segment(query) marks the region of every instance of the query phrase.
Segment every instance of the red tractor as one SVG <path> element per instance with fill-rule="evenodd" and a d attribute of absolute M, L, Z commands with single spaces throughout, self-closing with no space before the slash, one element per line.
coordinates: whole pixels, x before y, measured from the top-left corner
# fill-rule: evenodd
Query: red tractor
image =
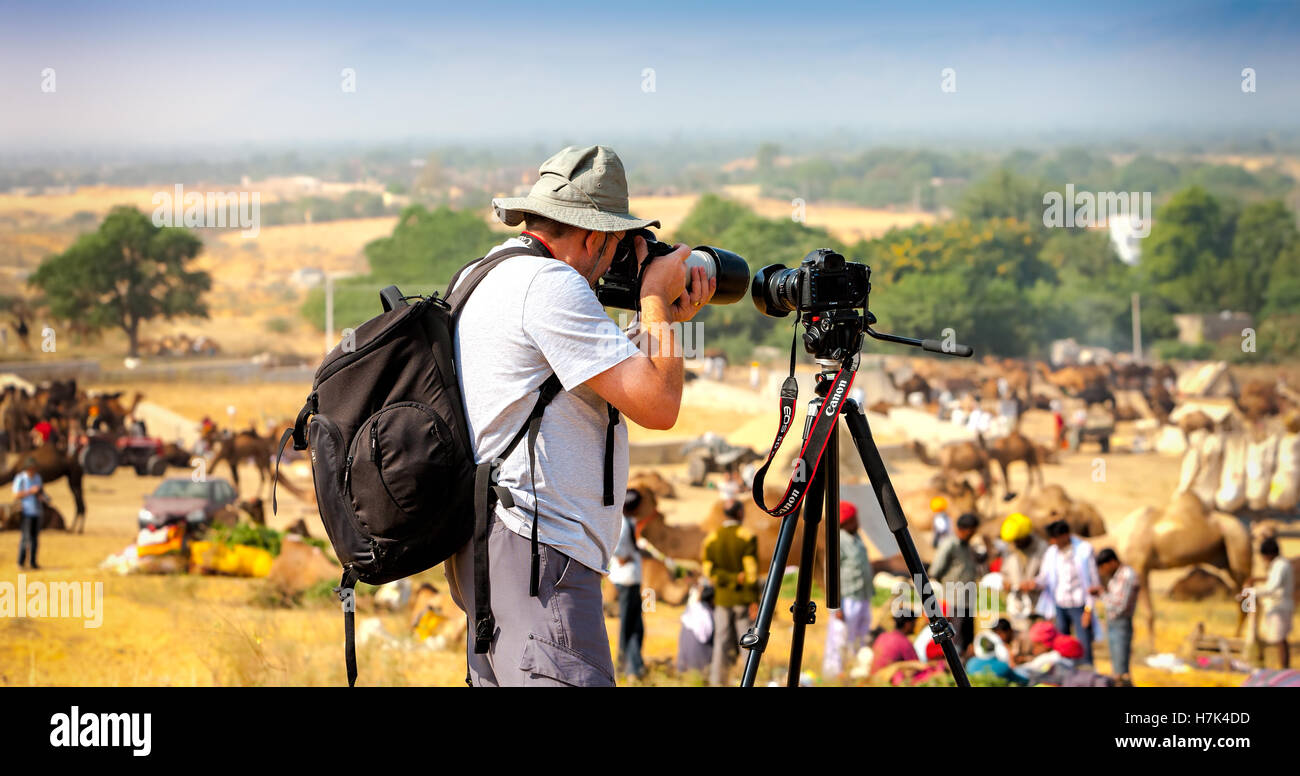
<path fill-rule="evenodd" d="M 147 436 L 94 434 L 81 437 L 79 441 L 79 460 L 86 474 L 108 476 L 120 465 L 132 466 L 139 476 L 163 476 L 170 462 L 165 454 L 165 444 L 159 439 Z"/>

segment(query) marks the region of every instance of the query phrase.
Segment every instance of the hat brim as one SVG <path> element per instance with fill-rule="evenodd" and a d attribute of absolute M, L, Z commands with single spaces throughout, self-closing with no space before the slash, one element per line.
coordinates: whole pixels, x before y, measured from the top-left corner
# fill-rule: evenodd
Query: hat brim
<path fill-rule="evenodd" d="M 661 226 L 659 220 L 637 218 L 629 214 L 615 213 L 588 208 L 576 208 L 566 207 L 531 197 L 493 198 L 492 205 L 499 219 L 508 226 L 516 226 L 524 220 L 524 214 L 529 213 L 542 216 L 563 224 L 593 231 L 606 232 L 625 231 L 653 226 L 657 228 Z"/>

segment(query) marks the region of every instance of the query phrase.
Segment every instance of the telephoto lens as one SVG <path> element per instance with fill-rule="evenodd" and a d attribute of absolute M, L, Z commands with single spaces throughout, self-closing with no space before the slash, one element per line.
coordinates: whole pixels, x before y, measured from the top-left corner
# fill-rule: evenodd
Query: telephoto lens
<path fill-rule="evenodd" d="M 635 255 L 634 240 L 638 235 L 645 239 L 647 247 L 646 264 L 673 252 L 673 245 L 655 240 L 654 233 L 645 228 L 628 232 L 620 243 L 610 268 L 602 278 L 596 290 L 599 299 L 604 306 L 636 310 L 640 295 L 640 281 L 643 267 L 639 267 Z M 743 298 L 749 285 L 749 265 L 743 258 L 733 252 L 711 246 L 698 246 L 691 251 L 685 262 L 688 273 L 695 267 L 703 267 L 707 279 L 716 279 L 717 283 L 714 295 L 709 304 L 732 304 Z"/>

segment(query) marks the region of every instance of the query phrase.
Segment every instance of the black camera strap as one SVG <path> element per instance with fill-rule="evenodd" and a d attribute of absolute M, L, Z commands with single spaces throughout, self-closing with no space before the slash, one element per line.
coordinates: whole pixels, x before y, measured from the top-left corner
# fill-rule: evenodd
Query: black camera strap
<path fill-rule="evenodd" d="M 799 508 L 820 462 L 831 433 L 837 422 L 856 372 L 851 360 L 842 363 L 829 387 L 826 398 L 812 423 L 799 456 L 794 465 L 794 471 L 779 504 L 773 508 L 768 508 L 763 497 L 763 483 L 768 470 L 793 423 L 794 411 L 798 396 L 798 384 L 794 373 L 795 345 L 792 341 L 790 374 L 783 383 L 780 393 L 780 422 L 772 447 L 764 464 L 755 474 L 752 491 L 756 504 L 768 514 L 775 517 L 784 517 Z"/>

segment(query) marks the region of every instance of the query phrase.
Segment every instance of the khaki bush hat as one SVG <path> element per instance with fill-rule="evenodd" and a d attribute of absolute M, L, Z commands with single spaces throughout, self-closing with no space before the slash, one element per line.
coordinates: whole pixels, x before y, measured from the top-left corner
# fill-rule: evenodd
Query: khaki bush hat
<path fill-rule="evenodd" d="M 628 187 L 622 162 L 613 150 L 604 146 L 590 146 L 583 148 L 569 146 L 545 161 L 539 168 L 539 178 L 527 196 L 492 199 L 492 205 L 498 218 L 509 227 L 522 222 L 526 213 L 536 214 L 564 224 L 592 231 L 615 232 L 660 225 L 658 220 L 639 219 L 629 213 Z"/>

